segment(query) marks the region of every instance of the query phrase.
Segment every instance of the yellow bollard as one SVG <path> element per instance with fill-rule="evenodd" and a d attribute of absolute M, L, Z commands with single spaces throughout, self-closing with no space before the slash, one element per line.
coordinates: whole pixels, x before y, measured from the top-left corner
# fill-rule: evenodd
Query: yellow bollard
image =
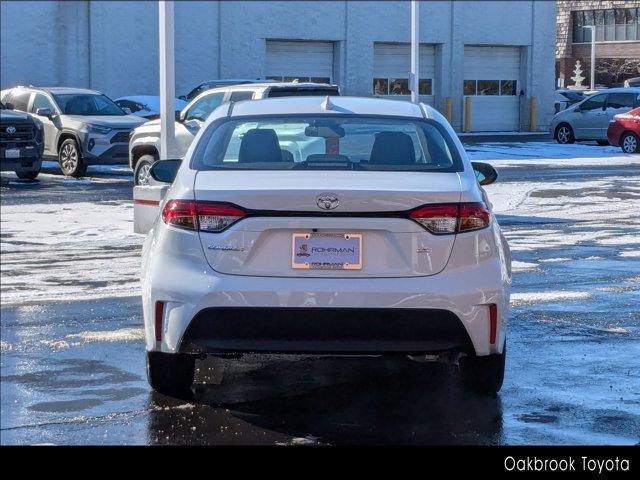
<path fill-rule="evenodd" d="M 465 112 L 464 127 L 464 131 L 467 133 L 471 132 L 471 99 L 468 95 L 465 99 Z"/>
<path fill-rule="evenodd" d="M 537 110 L 537 106 L 536 99 L 535 97 L 531 97 L 530 102 L 530 131 L 532 132 L 536 132 Z"/>
<path fill-rule="evenodd" d="M 450 124 L 452 121 L 452 98 L 450 97 L 446 97 L 445 100 L 445 117 L 448 121 Z"/>

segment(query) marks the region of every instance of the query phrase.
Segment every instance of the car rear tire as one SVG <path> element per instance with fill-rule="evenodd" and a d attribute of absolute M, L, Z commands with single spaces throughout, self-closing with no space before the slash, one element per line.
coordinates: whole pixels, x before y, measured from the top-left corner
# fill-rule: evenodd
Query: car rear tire
<path fill-rule="evenodd" d="M 555 137 L 558 143 L 563 144 L 572 144 L 575 142 L 575 138 L 573 130 L 570 125 L 566 124 L 561 124 L 556 128 Z"/>
<path fill-rule="evenodd" d="M 596 141 L 599 146 L 606 146 L 610 145 L 608 141 L 609 140 L 598 140 Z"/>
<path fill-rule="evenodd" d="M 36 169 L 38 170 L 16 172 L 17 177 L 21 179 L 31 180 L 35 180 L 39 174 L 40 173 L 40 169 Z"/>
<path fill-rule="evenodd" d="M 620 143 L 621 148 L 624 153 L 640 153 L 640 140 L 636 134 L 629 132 L 624 134 L 621 138 Z"/>
<path fill-rule="evenodd" d="M 170 354 L 159 352 L 147 352 L 146 365 L 148 382 L 155 391 L 170 396 L 182 399 L 189 399 L 193 396 L 192 386 L 194 378 L 196 356 L 187 354 Z"/>
<path fill-rule="evenodd" d="M 75 139 L 65 139 L 61 145 L 58 154 L 58 158 L 61 169 L 64 175 L 77 178 L 86 175 L 87 167 L 83 159 Z"/>
<path fill-rule="evenodd" d="M 147 154 L 140 157 L 137 162 L 134 169 L 134 185 L 149 185 L 149 171 L 152 164 L 158 159 L 153 155 Z"/>
<path fill-rule="evenodd" d="M 488 396 L 496 394 L 502 387 L 504 376 L 506 353 L 506 344 L 502 354 L 498 354 L 483 356 L 466 356 L 461 359 L 460 364 L 463 383 L 469 388 L 479 394 Z"/>

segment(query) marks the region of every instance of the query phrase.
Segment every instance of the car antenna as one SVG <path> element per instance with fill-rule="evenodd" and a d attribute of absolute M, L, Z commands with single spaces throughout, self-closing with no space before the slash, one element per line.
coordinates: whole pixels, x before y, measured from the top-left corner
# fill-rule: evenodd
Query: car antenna
<path fill-rule="evenodd" d="M 332 110 L 334 106 L 332 102 L 330 101 L 330 97 L 328 96 L 326 96 L 324 100 L 321 104 L 321 107 L 325 110 Z"/>

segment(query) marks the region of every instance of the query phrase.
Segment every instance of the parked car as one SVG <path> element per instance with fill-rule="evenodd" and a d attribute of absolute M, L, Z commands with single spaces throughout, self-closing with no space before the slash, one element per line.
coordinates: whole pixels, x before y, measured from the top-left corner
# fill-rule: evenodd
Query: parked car
<path fill-rule="evenodd" d="M 618 146 L 626 153 L 640 153 L 640 108 L 636 108 L 624 114 L 619 114 L 614 116 L 609 125 L 607 133 L 608 140 L 611 145 Z"/>
<path fill-rule="evenodd" d="M 566 109 L 570 106 L 584 99 L 585 97 L 584 93 L 581 91 L 566 89 L 560 89 L 555 91 L 555 113 Z"/>
<path fill-rule="evenodd" d="M 196 359 L 211 355 L 240 355 L 247 352 L 409 356 L 416 361 L 438 360 L 461 365 L 462 379 L 480 393 L 494 394 L 503 382 L 511 275 L 509 249 L 481 185 L 493 182 L 498 174 L 489 164 L 471 163 L 453 129 L 442 115 L 428 105 L 373 98 L 337 97 L 323 98 L 302 97 L 269 99 L 220 106 L 209 116 L 185 160 L 156 161 L 150 172 L 156 182 L 167 187 L 134 186 L 134 224 L 150 229 L 143 250 L 142 284 L 148 379 L 153 389 L 175 396 L 190 396 Z"/>
<path fill-rule="evenodd" d="M 41 121 L 26 113 L 9 109 L 4 103 L 0 102 L 0 171 L 14 171 L 20 179 L 35 179 L 40 172 L 44 145 L 43 125 Z"/>
<path fill-rule="evenodd" d="M 567 109 L 556 114 L 553 118 L 551 126 L 554 137 L 560 144 L 567 144 L 585 140 L 594 140 L 601 145 L 608 145 L 607 130 L 609 122 L 615 115 L 626 112 L 640 105 L 640 88 L 632 87 L 628 88 L 614 88 L 594 94 Z"/>
<path fill-rule="evenodd" d="M 126 162 L 128 154 L 128 143 L 131 130 L 146 120 L 133 115 L 128 115 L 109 98 L 98 91 L 85 89 L 62 87 L 41 88 L 31 87 L 17 87 L 0 92 L 2 102 L 12 105 L 14 109 L 37 115 L 44 125 L 44 158 L 57 158 L 63 174 L 76 177 L 83 176 L 86 172 L 87 166 L 93 164 L 109 164 Z"/>
<path fill-rule="evenodd" d="M 634 77 L 636 78 L 631 78 L 624 81 L 624 87 L 628 88 L 629 87 L 640 87 L 640 77 Z"/>
<path fill-rule="evenodd" d="M 159 118 L 160 114 L 160 96 L 141 95 L 139 96 L 132 96 L 120 97 L 113 102 L 126 112 L 150 120 Z M 186 101 L 178 99 L 174 99 L 174 107 L 176 115 L 187 105 Z"/>
<path fill-rule="evenodd" d="M 270 82 L 269 80 L 261 79 L 217 79 L 203 82 L 195 87 L 188 93 L 186 95 L 182 95 L 178 97 L 180 100 L 190 101 L 205 91 L 210 89 L 245 84 Z"/>
<path fill-rule="evenodd" d="M 175 124 L 175 157 L 184 157 L 192 141 L 209 114 L 217 107 L 226 102 L 234 102 L 243 100 L 302 95 L 310 96 L 329 95 L 335 96 L 340 94 L 338 87 L 334 85 L 314 83 L 294 83 L 269 82 L 265 83 L 246 84 L 207 90 L 190 102 L 181 112 Z M 132 132 L 129 152 L 129 162 L 134 174 L 134 181 L 136 185 L 147 184 L 149 170 L 153 162 L 159 159 L 160 144 L 160 120 L 155 120 L 147 123 L 137 128 Z"/>

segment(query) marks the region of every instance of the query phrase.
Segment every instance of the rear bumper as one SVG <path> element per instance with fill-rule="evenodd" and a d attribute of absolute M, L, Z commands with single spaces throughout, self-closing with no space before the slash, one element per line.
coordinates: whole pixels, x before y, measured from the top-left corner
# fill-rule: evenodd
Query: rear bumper
<path fill-rule="evenodd" d="M 364 353 L 395 352 L 427 353 L 449 349 L 472 350 L 477 356 L 501 353 L 507 325 L 511 277 L 508 247 L 502 242 L 498 227 L 495 223 L 490 229 L 457 236 L 451 257 L 445 269 L 436 275 L 420 277 L 383 278 L 331 278 L 259 277 L 221 274 L 212 270 L 205 260 L 197 237 L 188 232 L 160 227 L 159 235 L 149 234 L 143 248 L 142 296 L 147 350 L 174 353 L 182 351 L 210 353 L 251 351 L 280 352 Z M 157 301 L 165 302 L 161 327 L 161 341 L 155 341 L 155 307 Z M 497 304 L 498 317 L 496 342 L 490 343 L 490 304 Z M 464 329 L 466 336 L 460 334 L 459 326 Z"/>
<path fill-rule="evenodd" d="M 452 350 L 469 353 L 474 353 L 473 346 L 465 328 L 456 315 L 447 310 L 390 308 L 386 309 L 356 308 L 241 308 L 209 308 L 201 310 L 192 321 L 184 334 L 179 347 L 180 353 L 258 353 L 371 354 L 395 353 L 410 354 L 432 353 Z"/>

